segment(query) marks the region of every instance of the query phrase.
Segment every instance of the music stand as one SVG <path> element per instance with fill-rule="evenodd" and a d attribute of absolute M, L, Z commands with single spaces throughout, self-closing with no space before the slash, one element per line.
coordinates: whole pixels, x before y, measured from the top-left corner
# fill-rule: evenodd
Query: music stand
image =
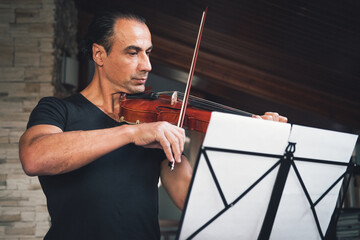
<path fill-rule="evenodd" d="M 177 239 L 323 239 L 329 224 L 357 137 L 355 135 L 288 124 L 261 120 L 223 113 L 214 112 L 196 163 L 193 176 L 179 228 Z"/>

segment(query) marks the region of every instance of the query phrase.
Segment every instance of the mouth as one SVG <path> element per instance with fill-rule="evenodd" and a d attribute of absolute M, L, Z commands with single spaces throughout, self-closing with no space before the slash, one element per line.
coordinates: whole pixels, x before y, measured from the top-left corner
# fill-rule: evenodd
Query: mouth
<path fill-rule="evenodd" d="M 146 75 L 144 78 L 144 76 L 142 77 L 133 77 L 132 80 L 136 82 L 136 83 L 142 85 L 140 84 L 145 84 L 147 80 L 147 79 Z"/>
<path fill-rule="evenodd" d="M 136 82 L 138 84 L 145 84 L 147 80 L 147 78 L 133 78 L 132 80 Z"/>

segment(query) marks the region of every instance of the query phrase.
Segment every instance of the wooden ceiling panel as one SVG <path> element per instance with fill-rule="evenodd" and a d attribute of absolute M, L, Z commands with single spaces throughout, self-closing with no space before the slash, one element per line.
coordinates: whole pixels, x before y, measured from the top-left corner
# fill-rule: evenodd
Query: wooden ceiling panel
<path fill-rule="evenodd" d="M 205 5 L 209 6 L 196 70 L 197 80 L 194 86 L 194 90 L 200 91 L 203 96 L 225 102 L 236 107 L 245 98 L 255 102 L 253 110 L 249 104 L 245 105 L 251 108 L 243 110 L 256 112 L 261 105 L 268 106 L 272 104 L 295 119 L 303 119 L 306 124 L 318 126 L 327 121 L 326 127 L 346 131 L 360 133 L 360 19 L 357 15 L 360 11 L 360 2 L 352 0 L 334 1 L 276 0 L 233 1 L 229 0 L 151 1 L 139 0 L 127 1 L 103 0 L 101 4 L 94 0 L 75 0 L 79 11 L 92 14 L 106 7 L 132 8 L 147 18 L 153 37 L 154 49 L 152 57 L 157 63 L 175 70 L 188 72 L 202 11 Z M 306 111 L 308 117 L 299 116 Z"/>

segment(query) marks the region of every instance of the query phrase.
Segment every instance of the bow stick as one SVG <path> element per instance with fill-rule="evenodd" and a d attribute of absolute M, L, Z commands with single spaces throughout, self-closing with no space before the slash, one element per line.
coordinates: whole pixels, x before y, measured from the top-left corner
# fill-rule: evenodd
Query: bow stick
<path fill-rule="evenodd" d="M 205 21 L 206 16 L 208 7 L 207 6 L 203 12 L 201 20 L 197 38 L 192 60 L 189 74 L 182 104 L 180 112 L 177 127 L 182 127 L 184 122 L 185 114 L 187 106 L 191 86 L 195 68 L 196 63 L 201 39 Z M 174 160 L 171 165 L 171 172 L 174 168 L 175 164 L 175 160 Z"/>

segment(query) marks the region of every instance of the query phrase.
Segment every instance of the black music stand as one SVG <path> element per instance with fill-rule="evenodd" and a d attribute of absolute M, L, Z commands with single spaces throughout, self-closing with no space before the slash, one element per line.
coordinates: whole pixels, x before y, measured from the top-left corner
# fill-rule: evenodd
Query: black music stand
<path fill-rule="evenodd" d="M 205 140 L 199 154 L 177 237 L 179 239 L 324 239 L 329 223 L 335 207 L 339 192 L 357 137 L 354 135 L 288 124 L 265 121 L 221 113 L 213 113 Z"/>

